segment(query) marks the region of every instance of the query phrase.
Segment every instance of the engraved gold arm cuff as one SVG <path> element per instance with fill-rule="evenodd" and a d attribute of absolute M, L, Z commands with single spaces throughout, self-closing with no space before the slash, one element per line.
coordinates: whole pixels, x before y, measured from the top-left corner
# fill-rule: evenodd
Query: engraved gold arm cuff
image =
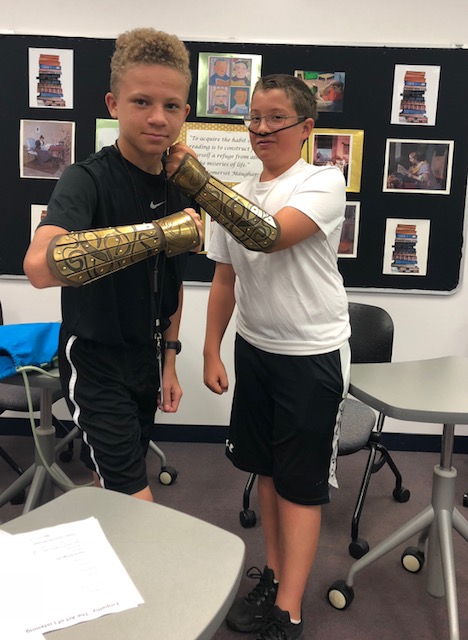
<path fill-rule="evenodd" d="M 169 180 L 183 193 L 194 198 L 206 211 L 209 215 L 219 223 L 241 244 L 248 249 L 255 251 L 270 252 L 279 239 L 280 235 L 279 225 L 273 217 L 220 181 L 210 175 L 199 162 L 191 155 L 187 154 L 179 167 Z"/>
<path fill-rule="evenodd" d="M 199 232 L 195 222 L 191 216 L 184 211 L 180 211 L 158 220 L 157 223 L 162 230 L 164 235 L 166 244 L 165 248 L 166 254 L 170 257 L 178 254 L 196 249 L 200 242 Z"/>
<path fill-rule="evenodd" d="M 109 228 L 80 231 L 57 236 L 52 239 L 47 251 L 47 261 L 53 275 L 63 283 L 76 287 L 85 285 L 145 259 L 164 250 L 171 256 L 195 248 L 199 242 L 197 226 L 190 215 L 182 211 L 153 222 Z"/>
<path fill-rule="evenodd" d="M 61 281 L 71 286 L 77 287 L 94 281 L 156 254 L 165 248 L 165 241 L 164 234 L 159 224 L 148 223 L 111 228 L 97 229 L 74 232 L 58 236 L 52 239 L 47 252 L 47 259 L 49 267 L 54 275 Z"/>

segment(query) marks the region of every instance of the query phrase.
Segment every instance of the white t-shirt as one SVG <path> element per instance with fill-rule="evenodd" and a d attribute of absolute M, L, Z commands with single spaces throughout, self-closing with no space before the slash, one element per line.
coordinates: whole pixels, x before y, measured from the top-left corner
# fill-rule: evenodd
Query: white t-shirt
<path fill-rule="evenodd" d="M 301 159 L 275 180 L 260 183 L 257 176 L 236 185 L 235 190 L 272 216 L 285 206 L 294 207 L 312 219 L 321 230 L 291 248 L 268 254 L 247 250 L 237 242 L 219 225 L 215 223 L 208 253 L 209 258 L 220 263 L 231 264 L 236 274 L 235 295 L 237 306 L 237 332 L 252 345 L 267 352 L 288 355 L 309 355 L 329 352 L 341 347 L 350 336 L 348 302 L 342 279 L 337 267 L 337 254 L 345 208 L 345 187 L 343 175 L 339 169 L 333 166 L 315 167 Z"/>

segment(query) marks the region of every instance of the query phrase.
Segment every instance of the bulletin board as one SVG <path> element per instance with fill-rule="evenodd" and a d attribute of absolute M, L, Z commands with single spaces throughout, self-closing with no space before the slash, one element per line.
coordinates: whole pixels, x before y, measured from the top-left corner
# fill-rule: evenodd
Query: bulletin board
<path fill-rule="evenodd" d="M 238 61 L 249 60 L 252 82 L 257 74 L 286 73 L 301 76 L 324 103 L 308 146 L 309 162 L 348 163 L 346 218 L 338 264 L 348 289 L 444 294 L 455 292 L 459 283 L 462 252 L 468 154 L 468 132 L 466 114 L 468 83 L 462 82 L 468 63 L 468 51 L 461 49 L 291 45 L 282 44 L 186 42 L 191 55 L 193 82 L 189 98 L 192 110 L 188 120 L 193 123 L 242 124 L 242 116 L 232 110 L 213 113 L 209 101 L 215 98 L 209 83 L 210 64 L 218 57 L 227 59 L 233 70 Z M 25 121 L 55 121 L 71 144 L 54 144 L 49 151 L 59 159 L 82 160 L 95 150 L 96 119 L 109 118 L 103 98 L 109 87 L 109 65 L 115 41 L 108 39 L 0 35 L 0 57 L 7 62 L 2 69 L 4 91 L 0 95 L 1 176 L 3 208 L 0 239 L 0 277 L 23 276 L 22 261 L 31 237 L 32 207 L 46 204 L 57 181 L 52 176 L 24 176 L 26 146 Z M 72 98 L 66 108 L 52 96 L 52 102 L 31 105 L 30 74 L 31 50 L 52 50 L 48 61 L 53 68 L 53 52 L 64 52 L 73 68 Z M 203 253 L 189 259 L 186 281 L 210 283 L 215 266 Z M 412 153 L 413 162 L 424 162 L 431 178 L 422 188 L 415 178 L 408 177 L 413 168 L 409 162 Z M 344 81 L 343 95 L 330 98 L 328 85 L 338 78 Z M 230 86 L 231 98 L 237 88 Z"/>

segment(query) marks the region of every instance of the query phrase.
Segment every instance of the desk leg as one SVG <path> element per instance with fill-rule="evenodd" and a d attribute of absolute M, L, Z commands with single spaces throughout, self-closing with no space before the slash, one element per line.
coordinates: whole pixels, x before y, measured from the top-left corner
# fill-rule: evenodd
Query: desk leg
<path fill-rule="evenodd" d="M 455 564 L 453 545 L 453 529 L 459 532 L 464 539 L 468 541 L 468 523 L 455 508 L 455 495 L 457 471 L 451 465 L 451 457 L 453 446 L 453 425 L 444 425 L 444 435 L 443 439 L 440 465 L 435 465 L 433 473 L 432 504 L 434 511 L 434 520 L 429 533 L 427 576 L 427 590 L 433 597 L 441 597 L 446 596 L 447 609 L 450 634 L 450 640 L 460 640 Z"/>
<path fill-rule="evenodd" d="M 450 633 L 450 640 L 459 640 L 459 628 L 458 611 L 457 594 L 453 548 L 452 533 L 452 514 L 448 511 L 444 510 L 436 513 L 436 517 L 440 541 L 440 547 L 443 573 Z"/>
<path fill-rule="evenodd" d="M 454 509 L 453 516 L 453 526 L 458 533 L 464 538 L 464 540 L 468 542 L 468 522 L 461 514 L 457 509 Z"/>
<path fill-rule="evenodd" d="M 452 457 L 454 437 L 454 424 L 444 424 L 440 464 L 434 467 L 431 505 L 352 565 L 345 583 L 337 580 L 329 589 L 328 598 L 333 607 L 340 609 L 347 608 L 352 601 L 354 594 L 352 588 L 355 574 L 420 531 L 418 550 L 422 550 L 428 538 L 427 591 L 435 597 L 446 597 L 450 636 L 450 640 L 460 640 L 455 567 L 452 533 L 453 528 L 468 542 L 468 523 L 455 508 L 455 490 L 457 471 L 452 466 Z"/>
<path fill-rule="evenodd" d="M 444 542 L 440 539 L 441 535 L 440 526 L 444 526 L 438 516 L 446 512 L 449 514 L 450 526 L 451 531 L 451 514 L 453 513 L 455 496 L 455 486 L 457 473 L 455 468 L 443 468 L 439 465 L 435 465 L 433 472 L 432 504 L 435 515 L 434 521 L 430 529 L 428 547 L 427 578 L 427 589 L 430 595 L 439 598 L 445 595 L 443 571 L 444 570 L 442 556 Z"/>

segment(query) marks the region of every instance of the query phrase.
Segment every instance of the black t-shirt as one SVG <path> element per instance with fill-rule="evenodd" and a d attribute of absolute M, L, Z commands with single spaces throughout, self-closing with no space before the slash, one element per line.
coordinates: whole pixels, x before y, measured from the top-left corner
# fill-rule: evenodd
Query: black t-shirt
<path fill-rule="evenodd" d="M 64 326 L 73 334 L 81 338 L 108 345 L 125 345 L 150 343 L 155 331 L 155 319 L 159 316 L 162 332 L 169 326 L 169 317 L 177 310 L 179 290 L 188 253 L 168 258 L 164 252 L 80 288 L 66 287 L 62 288 L 62 314 Z M 124 159 L 115 147 L 107 147 L 90 157 L 67 168 L 58 182 L 48 205 L 47 215 L 41 225 L 56 225 L 71 231 L 140 223 L 158 219 L 187 207 L 198 207 L 166 182 L 164 173 L 155 176 L 144 172 Z"/>

